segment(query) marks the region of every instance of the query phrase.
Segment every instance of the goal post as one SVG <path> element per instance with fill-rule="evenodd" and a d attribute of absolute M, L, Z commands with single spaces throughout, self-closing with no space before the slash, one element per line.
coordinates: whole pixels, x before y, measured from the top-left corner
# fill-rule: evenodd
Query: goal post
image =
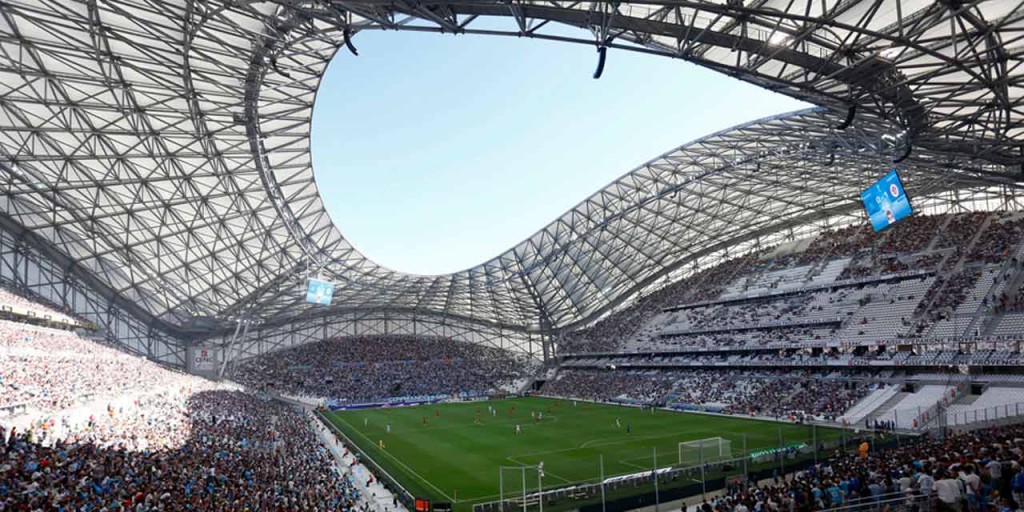
<path fill-rule="evenodd" d="M 730 440 L 720 437 L 702 439 L 678 443 L 679 461 L 677 462 L 681 465 L 691 466 L 703 463 L 716 462 L 731 459 L 732 455 L 731 450 L 731 444 Z"/>

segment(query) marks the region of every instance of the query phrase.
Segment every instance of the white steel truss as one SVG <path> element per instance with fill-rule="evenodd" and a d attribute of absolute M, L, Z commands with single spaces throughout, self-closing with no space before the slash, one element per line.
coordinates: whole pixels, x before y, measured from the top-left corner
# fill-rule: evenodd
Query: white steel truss
<path fill-rule="evenodd" d="M 223 335 L 239 317 L 275 330 L 315 315 L 345 318 L 366 314 L 448 319 L 499 332 L 545 333 L 564 330 L 596 319 L 669 276 L 726 249 L 767 242 L 801 227 L 858 212 L 857 193 L 898 160 L 912 197 L 933 198 L 997 187 L 1015 194 L 1024 156 L 1021 95 L 1024 10 L 1019 2 L 893 0 L 793 1 L 767 0 L 609 2 L 325 0 L 0 0 L 0 222 L 32 233 L 40 250 L 53 251 L 69 261 L 66 271 L 85 280 L 142 322 L 181 339 Z M 619 50 L 646 52 L 687 60 L 822 106 L 815 109 L 753 122 L 688 143 L 638 167 L 500 256 L 464 271 L 440 276 L 412 275 L 385 268 L 358 254 L 326 214 L 311 168 L 309 129 L 315 95 L 331 58 L 355 58 L 360 31 L 406 30 L 532 37 L 595 45 L 600 66 L 613 66 Z M 314 311 L 302 301 L 301 278 L 315 272 L 336 282 L 335 307 Z"/>

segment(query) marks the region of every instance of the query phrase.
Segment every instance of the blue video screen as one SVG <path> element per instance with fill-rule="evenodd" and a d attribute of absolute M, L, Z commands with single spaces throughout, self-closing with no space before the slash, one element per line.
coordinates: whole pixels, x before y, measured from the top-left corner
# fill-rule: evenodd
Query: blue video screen
<path fill-rule="evenodd" d="M 315 279 L 309 279 L 307 289 L 306 302 L 321 305 L 330 305 L 332 301 L 334 290 L 334 284 L 326 281 Z"/>
<path fill-rule="evenodd" d="M 909 199 L 906 194 L 898 172 L 894 169 L 860 195 L 871 223 L 876 232 L 883 230 L 913 213 Z"/>

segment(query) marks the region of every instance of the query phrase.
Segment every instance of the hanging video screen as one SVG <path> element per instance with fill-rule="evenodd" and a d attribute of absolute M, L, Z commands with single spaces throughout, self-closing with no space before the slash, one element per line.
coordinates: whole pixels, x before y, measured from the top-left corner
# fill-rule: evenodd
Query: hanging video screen
<path fill-rule="evenodd" d="M 913 213 L 912 207 L 906 194 L 898 172 L 894 169 L 860 195 L 871 223 L 875 231 L 881 231 L 905 218 Z"/>
<path fill-rule="evenodd" d="M 334 290 L 334 284 L 329 282 L 316 279 L 309 279 L 307 289 L 306 302 L 322 305 L 330 305 L 332 301 Z"/>

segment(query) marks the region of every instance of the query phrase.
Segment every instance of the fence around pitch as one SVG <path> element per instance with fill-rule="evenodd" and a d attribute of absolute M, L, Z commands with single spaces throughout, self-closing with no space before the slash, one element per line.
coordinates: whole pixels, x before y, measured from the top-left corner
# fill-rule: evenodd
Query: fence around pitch
<path fill-rule="evenodd" d="M 1016 403 L 1012 404 L 1005 404 L 979 409 L 960 411 L 946 411 L 947 415 L 946 427 L 964 427 L 979 426 L 994 423 L 1003 420 L 1020 418 L 1024 412 L 1024 403 Z"/>
<path fill-rule="evenodd" d="M 359 462 L 367 466 L 372 474 L 382 481 L 388 489 L 392 491 L 398 499 L 406 508 L 406 510 L 415 510 L 416 497 L 409 492 L 400 482 L 378 464 L 360 448 L 358 444 L 352 441 L 343 430 L 336 425 L 325 416 L 323 411 L 317 410 L 316 414 L 319 420 L 329 428 L 329 429 L 343 440 L 344 446 L 358 456 Z"/>
<path fill-rule="evenodd" d="M 917 492 L 907 493 L 897 491 L 876 496 L 861 497 L 849 500 L 841 506 L 822 509 L 822 512 L 864 512 L 875 511 L 902 512 L 906 511 L 919 512 L 930 508 L 922 507 L 927 503 L 934 505 L 935 497 L 925 497 Z M 938 510 L 937 506 L 932 506 L 929 510 Z"/>
<path fill-rule="evenodd" d="M 839 450 L 856 450 L 865 441 L 871 451 L 915 441 L 919 436 L 851 429 L 819 428 L 809 425 L 809 434 L 806 438 L 783 435 L 781 426 L 778 445 L 774 447 L 747 448 L 744 437 L 731 440 L 733 456 L 725 460 L 709 461 L 702 465 L 678 465 L 678 454 L 651 453 L 649 468 L 625 474 L 607 475 L 603 456 L 593 461 L 595 478 L 571 483 L 548 486 L 547 480 L 537 485 L 532 477 L 527 480 L 530 484 L 524 488 L 504 486 L 505 499 L 473 504 L 473 512 L 555 512 L 563 510 L 579 509 L 585 512 L 604 512 L 649 506 L 689 497 L 705 495 L 728 485 L 777 477 L 809 467 Z M 654 460 L 663 461 L 655 466 Z"/>

